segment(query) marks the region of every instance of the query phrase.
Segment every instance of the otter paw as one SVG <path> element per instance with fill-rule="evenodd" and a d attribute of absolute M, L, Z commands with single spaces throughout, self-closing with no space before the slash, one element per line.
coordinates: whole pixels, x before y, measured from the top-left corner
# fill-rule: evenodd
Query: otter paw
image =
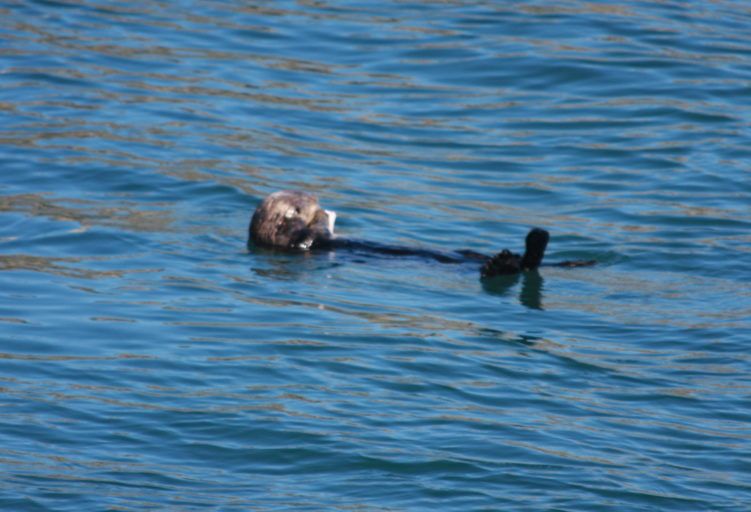
<path fill-rule="evenodd" d="M 494 256 L 486 260 L 481 269 L 481 277 L 486 278 L 502 275 L 511 275 L 521 272 L 520 259 L 519 255 L 511 253 L 509 250 L 504 250 Z"/>

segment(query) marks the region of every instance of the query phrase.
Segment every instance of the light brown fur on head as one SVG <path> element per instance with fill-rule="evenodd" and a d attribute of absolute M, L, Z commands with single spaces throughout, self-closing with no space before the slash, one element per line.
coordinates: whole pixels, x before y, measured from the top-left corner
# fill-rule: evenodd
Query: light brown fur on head
<path fill-rule="evenodd" d="M 333 226 L 335 214 L 322 209 L 319 204 L 317 197 L 311 194 L 299 191 L 280 191 L 267 196 L 255 210 L 249 228 L 249 241 L 261 246 L 298 250 L 307 250 L 318 240 L 327 240 L 333 237 Z"/>

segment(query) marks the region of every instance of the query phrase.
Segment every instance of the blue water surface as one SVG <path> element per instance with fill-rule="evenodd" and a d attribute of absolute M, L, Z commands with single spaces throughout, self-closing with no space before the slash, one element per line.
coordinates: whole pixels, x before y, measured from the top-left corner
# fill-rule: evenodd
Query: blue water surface
<path fill-rule="evenodd" d="M 751 500 L 751 5 L 738 1 L 508 2 L 449 0 L 211 2 L 207 1 L 0 0 L 0 510 L 155 510 L 565 511 L 749 510 Z M 591 268 L 543 267 L 541 272 L 481 283 L 476 264 L 449 265 L 424 259 L 345 254 L 286 254 L 245 248 L 252 208 L 268 193 L 289 188 L 308 190 L 338 214 L 338 234 L 377 242 L 440 250 L 519 251 L 531 225 L 551 231 L 547 260 L 596 259 Z"/>

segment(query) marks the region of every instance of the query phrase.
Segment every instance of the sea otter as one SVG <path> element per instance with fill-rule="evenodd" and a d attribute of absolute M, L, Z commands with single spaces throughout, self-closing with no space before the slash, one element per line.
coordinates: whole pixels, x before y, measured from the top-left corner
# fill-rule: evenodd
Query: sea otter
<path fill-rule="evenodd" d="M 322 209 L 316 196 L 305 192 L 284 190 L 272 194 L 264 199 L 254 212 L 249 227 L 248 246 L 253 245 L 290 251 L 301 251 L 345 249 L 357 252 L 366 252 L 397 256 L 414 256 L 432 259 L 444 263 L 483 262 L 480 270 L 481 278 L 490 278 L 495 276 L 516 274 L 535 270 L 541 265 L 549 239 L 549 232 L 540 228 L 532 228 L 526 237 L 525 252 L 523 257 L 506 249 L 491 257 L 469 250 L 446 252 L 386 245 L 379 243 L 340 238 L 334 235 L 334 226 L 336 214 L 332 211 Z M 594 264 L 594 261 L 566 261 L 555 265 L 562 266 L 581 266 Z"/>

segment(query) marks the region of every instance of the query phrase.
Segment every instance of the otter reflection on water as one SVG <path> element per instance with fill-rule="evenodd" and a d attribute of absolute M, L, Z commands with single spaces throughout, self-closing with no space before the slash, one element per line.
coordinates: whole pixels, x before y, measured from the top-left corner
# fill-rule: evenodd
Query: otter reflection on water
<path fill-rule="evenodd" d="M 468 249 L 448 252 L 388 245 L 372 242 L 336 237 L 334 233 L 335 213 L 321 208 L 316 196 L 302 191 L 278 191 L 266 197 L 254 212 L 249 228 L 248 246 L 253 245 L 290 251 L 307 251 L 346 250 L 395 256 L 410 256 L 430 259 L 443 263 L 481 262 L 480 275 L 484 278 L 534 271 L 541 265 L 549 239 L 549 232 L 539 228 L 531 229 L 526 238 L 525 253 L 521 256 L 506 249 L 491 257 Z M 593 265 L 595 261 L 566 261 L 552 265 L 570 267 Z"/>

